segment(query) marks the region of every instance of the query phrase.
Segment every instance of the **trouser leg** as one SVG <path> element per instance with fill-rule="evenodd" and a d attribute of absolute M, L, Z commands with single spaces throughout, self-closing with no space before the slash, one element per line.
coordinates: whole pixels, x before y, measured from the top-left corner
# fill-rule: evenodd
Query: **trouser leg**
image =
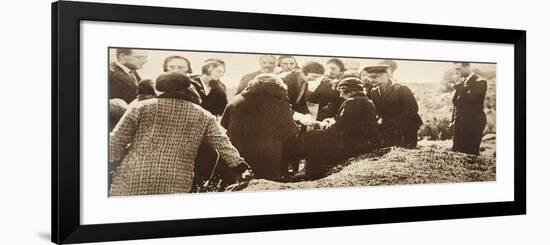
<path fill-rule="evenodd" d="M 305 167 L 306 178 L 310 179 L 314 179 L 322 177 L 342 159 L 343 151 L 341 144 L 334 136 L 322 131 L 313 131 L 308 133 L 304 139 L 304 143 L 306 147 L 305 153 L 306 159 L 306 169 Z"/>
<path fill-rule="evenodd" d="M 479 150 L 485 124 L 471 125 L 467 125 L 458 121 L 455 125 L 455 128 L 453 136 L 453 151 L 461 152 L 469 154 L 479 155 Z"/>
<path fill-rule="evenodd" d="M 403 132 L 403 146 L 413 148 L 417 146 L 418 135 L 417 130 L 416 128 L 412 128 L 410 129 L 405 129 Z"/>

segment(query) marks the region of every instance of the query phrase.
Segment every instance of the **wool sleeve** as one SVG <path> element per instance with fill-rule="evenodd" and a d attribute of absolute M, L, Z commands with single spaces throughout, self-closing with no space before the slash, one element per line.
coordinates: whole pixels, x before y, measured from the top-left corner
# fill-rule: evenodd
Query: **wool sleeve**
<path fill-rule="evenodd" d="M 130 107 L 125 113 L 110 134 L 109 141 L 109 162 L 116 162 L 121 160 L 124 156 L 129 145 L 133 139 L 139 123 L 139 107 Z"/>
<path fill-rule="evenodd" d="M 244 163 L 244 159 L 240 155 L 238 151 L 232 144 L 228 136 L 224 133 L 219 124 L 214 117 L 209 117 L 206 129 L 205 136 L 206 142 L 212 146 L 219 154 L 222 159 L 231 167 L 235 167 L 242 163 Z"/>

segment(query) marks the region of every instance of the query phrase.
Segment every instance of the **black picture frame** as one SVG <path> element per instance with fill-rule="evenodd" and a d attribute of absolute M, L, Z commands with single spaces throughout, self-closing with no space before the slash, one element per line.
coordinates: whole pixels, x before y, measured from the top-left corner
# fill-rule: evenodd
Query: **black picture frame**
<path fill-rule="evenodd" d="M 297 229 L 449 219 L 526 214 L 526 31 L 455 26 L 404 23 L 280 15 L 171 8 L 62 1 L 52 3 L 52 173 L 52 243 L 75 243 L 171 237 L 231 233 Z M 499 202 L 374 209 L 233 217 L 85 225 L 80 224 L 80 85 L 80 22 L 85 20 L 98 21 L 242 29 L 387 37 L 444 40 L 472 42 L 514 44 L 514 97 L 515 101 L 514 130 L 514 201 Z"/>

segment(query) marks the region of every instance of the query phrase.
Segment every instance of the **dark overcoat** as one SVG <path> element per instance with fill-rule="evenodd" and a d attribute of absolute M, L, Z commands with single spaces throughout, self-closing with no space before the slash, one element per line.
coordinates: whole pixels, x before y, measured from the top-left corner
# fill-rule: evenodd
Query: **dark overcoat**
<path fill-rule="evenodd" d="M 287 75 L 286 77 L 282 78 L 284 82 L 287 86 L 289 103 L 290 103 L 292 110 L 304 114 L 310 114 L 307 104 L 308 90 L 308 83 L 303 78 L 300 72 L 295 71 Z"/>
<path fill-rule="evenodd" d="M 297 128 L 292 117 L 293 112 L 290 108 L 286 91 L 281 84 L 266 82 L 247 87 L 242 93 L 238 95 L 228 104 L 222 117 L 221 124 L 227 129 L 227 133 L 231 141 L 251 167 L 257 178 L 263 178 L 273 180 L 280 180 L 281 176 L 283 144 L 295 136 L 297 132 Z"/>
<path fill-rule="evenodd" d="M 124 100 L 125 102 L 129 104 L 137 97 L 137 93 L 138 87 L 137 82 L 120 67 L 114 62 L 109 65 L 108 80 L 109 78 L 109 99 L 119 98 Z M 136 71 L 136 76 L 138 81 L 142 79 L 140 77 Z"/>
<path fill-rule="evenodd" d="M 487 81 L 475 74 L 466 81 L 455 86 L 455 93 L 452 101 L 454 106 L 453 119 L 454 124 L 453 143 L 453 150 L 470 154 L 479 154 L 479 148 L 483 134 L 483 131 L 486 125 L 486 115 L 484 111 L 484 106 L 485 96 L 487 89 Z"/>
<path fill-rule="evenodd" d="M 418 113 L 418 104 L 412 92 L 408 87 L 395 82 L 391 81 L 383 91 L 379 86 L 372 89 L 370 95 L 371 98 L 376 107 L 379 117 L 382 118 L 382 123 L 380 126 L 380 130 L 384 141 L 384 145 L 388 146 L 392 145 L 405 146 L 407 145 L 416 146 L 416 140 L 417 131 L 422 124 L 422 121 Z"/>
<path fill-rule="evenodd" d="M 328 133 L 331 133 L 341 140 L 345 152 L 349 155 L 354 155 L 366 153 L 381 144 L 381 139 L 378 131 L 377 118 L 377 113 L 374 105 L 364 94 L 359 93 L 344 101 L 335 117 L 335 124 L 329 128 Z"/>
<path fill-rule="evenodd" d="M 208 82 L 210 87 L 210 91 L 208 95 L 205 93 L 205 89 L 202 84 L 199 76 L 191 78 L 194 82 L 192 84 L 195 88 L 199 94 L 201 101 L 200 105 L 205 109 L 211 113 L 216 116 L 220 116 L 223 112 L 228 102 L 227 97 L 226 91 L 226 87 L 221 81 L 217 80 L 212 80 Z"/>
<path fill-rule="evenodd" d="M 376 110 L 372 102 L 363 94 L 358 94 L 344 101 L 335 117 L 335 123 L 328 130 L 324 131 L 316 130 L 308 132 L 303 136 L 303 144 L 305 156 L 307 162 L 305 169 L 307 179 L 314 179 L 322 177 L 330 169 L 341 161 L 351 157 L 366 153 L 381 145 L 381 138 L 378 130 L 377 123 Z"/>
<path fill-rule="evenodd" d="M 323 79 L 320 83 L 318 87 L 310 94 L 308 98 L 308 102 L 314 103 L 319 105 L 317 116 L 317 120 L 320 121 L 327 118 L 335 117 L 339 109 L 343 102 L 343 99 L 339 96 L 339 92 L 334 89 L 330 79 Z"/>

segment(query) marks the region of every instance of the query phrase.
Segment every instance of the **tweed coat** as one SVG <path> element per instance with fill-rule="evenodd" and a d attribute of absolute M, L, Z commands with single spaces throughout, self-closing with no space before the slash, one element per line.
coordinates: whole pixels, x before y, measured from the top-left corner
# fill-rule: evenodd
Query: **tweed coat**
<path fill-rule="evenodd" d="M 138 102 L 136 106 L 128 109 L 110 135 L 109 143 L 109 161 L 113 163 L 121 160 L 120 164 L 115 171 L 109 195 L 115 196 L 180 193 L 191 191 L 194 172 L 194 160 L 200 143 L 204 141 L 213 146 L 220 153 L 220 157 L 231 167 L 235 167 L 244 162 L 238 151 L 231 143 L 214 116 L 199 106 L 186 100 L 171 98 L 156 98 Z"/>

